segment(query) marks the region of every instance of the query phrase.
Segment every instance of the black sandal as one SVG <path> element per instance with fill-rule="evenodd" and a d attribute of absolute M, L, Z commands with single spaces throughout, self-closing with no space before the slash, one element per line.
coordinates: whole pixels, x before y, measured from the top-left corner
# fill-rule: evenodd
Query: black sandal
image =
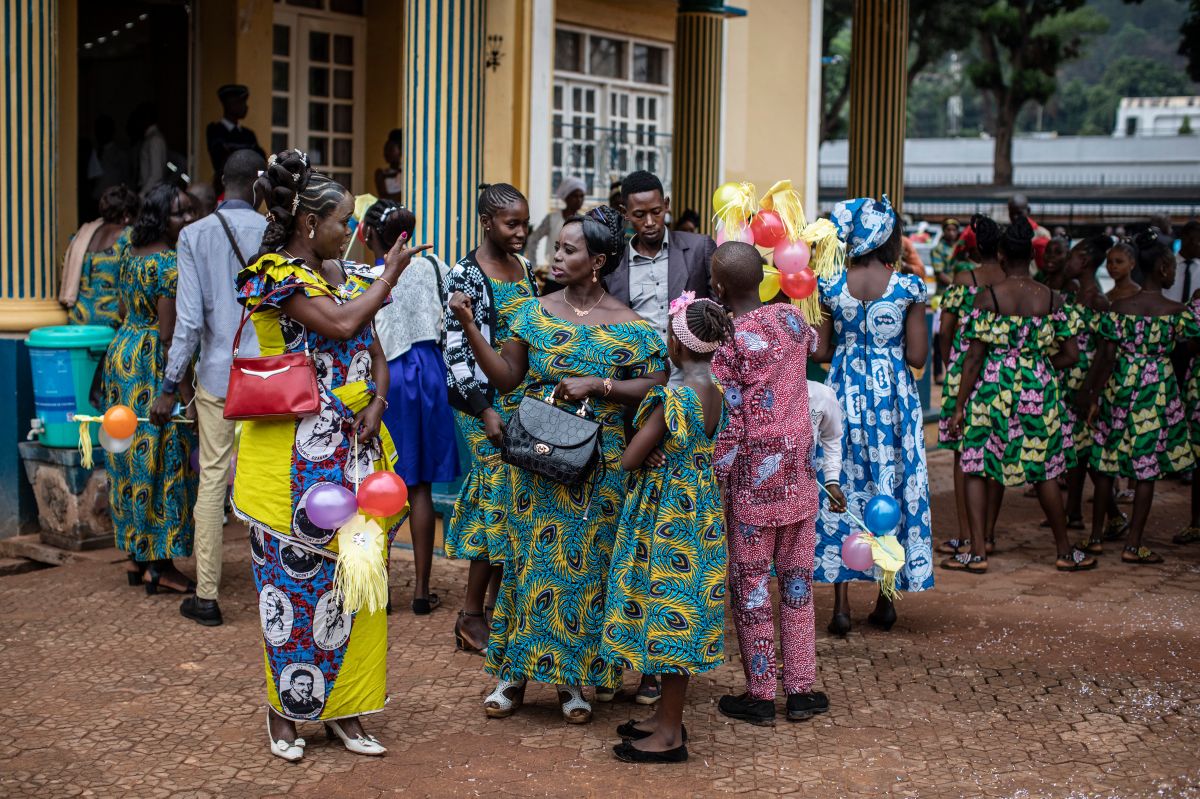
<path fill-rule="evenodd" d="M 618 736 L 625 740 L 633 741 L 643 739 L 653 734 L 653 733 L 636 728 L 637 720 L 631 719 L 623 724 L 619 725 L 616 729 Z M 681 725 L 682 742 L 687 744 L 688 736 L 686 725 Z"/>
<path fill-rule="evenodd" d="M 674 749 L 657 752 L 639 750 L 628 741 L 624 741 L 613 747 L 614 754 L 618 760 L 630 763 L 659 764 L 687 762 L 688 757 L 687 746 L 682 744 Z"/>
<path fill-rule="evenodd" d="M 136 587 L 143 584 L 143 576 L 148 566 L 148 563 L 135 560 L 131 553 L 128 562 L 136 568 L 133 570 L 126 570 L 128 585 L 132 587 Z"/>
<path fill-rule="evenodd" d="M 986 557 L 975 555 L 968 553 L 963 553 L 943 560 L 940 565 L 943 569 L 954 571 L 966 572 L 974 574 L 986 574 L 988 567 Z"/>
<path fill-rule="evenodd" d="M 426 598 L 414 598 L 412 601 L 412 612 L 416 615 L 428 615 L 441 605 L 441 600 L 437 593 L 429 592 Z"/>
<path fill-rule="evenodd" d="M 1109 542 L 1121 540 L 1125 537 L 1129 529 L 1130 523 L 1129 517 L 1121 511 L 1118 516 L 1110 519 L 1106 522 L 1103 533 L 1103 540 Z"/>
<path fill-rule="evenodd" d="M 964 547 L 969 548 L 970 544 L 970 539 L 963 539 L 951 538 L 938 545 L 937 550 L 938 553 L 952 556 L 959 555 Z"/>
<path fill-rule="evenodd" d="M 1078 548 L 1073 548 L 1069 554 L 1057 556 L 1059 561 L 1068 561 L 1071 565 L 1063 566 L 1056 562 L 1055 567 L 1057 571 L 1064 572 L 1075 572 L 1091 570 L 1098 566 L 1098 561 L 1091 557 L 1084 551 Z"/>
<path fill-rule="evenodd" d="M 1161 556 L 1144 546 L 1138 547 L 1126 546 L 1123 550 L 1121 557 L 1122 562 L 1131 564 L 1144 565 L 1160 564 L 1165 561 Z M 1131 554 L 1134 557 L 1126 557 Z"/>
<path fill-rule="evenodd" d="M 461 626 L 464 617 L 473 618 L 484 618 L 484 612 L 468 612 L 464 610 L 459 612 L 454 628 L 454 635 L 456 643 L 456 650 L 476 655 L 485 656 L 487 647 L 486 639 L 482 645 L 479 645 L 469 639 L 464 633 Z"/>
<path fill-rule="evenodd" d="M 185 591 L 166 584 L 159 584 L 166 570 L 160 570 L 157 562 L 149 562 L 144 573 L 149 576 L 149 580 L 144 582 L 146 595 L 155 595 L 159 593 L 188 594 L 194 594 L 196 587 L 194 580 L 188 579 Z"/>
<path fill-rule="evenodd" d="M 1103 544 L 1102 539 L 1090 538 L 1079 542 L 1074 549 L 1082 551 L 1090 555 L 1103 555 Z"/>

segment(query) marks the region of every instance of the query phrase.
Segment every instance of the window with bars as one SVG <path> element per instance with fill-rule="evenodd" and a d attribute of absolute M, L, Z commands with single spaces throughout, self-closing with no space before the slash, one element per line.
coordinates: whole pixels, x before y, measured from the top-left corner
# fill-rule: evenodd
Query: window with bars
<path fill-rule="evenodd" d="M 586 182 L 588 197 L 595 201 L 607 200 L 610 184 L 636 168 L 652 171 L 669 187 L 671 138 L 671 50 L 667 45 L 620 37 L 608 32 L 562 27 L 556 29 L 552 115 L 552 182 L 555 187 L 566 176 L 577 176 Z"/>

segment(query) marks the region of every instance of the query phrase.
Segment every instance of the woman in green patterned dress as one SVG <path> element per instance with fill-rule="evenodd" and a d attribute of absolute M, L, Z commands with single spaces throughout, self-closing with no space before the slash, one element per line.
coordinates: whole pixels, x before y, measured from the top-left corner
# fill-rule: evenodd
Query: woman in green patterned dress
<path fill-rule="evenodd" d="M 503 520 L 508 508 L 507 466 L 500 460 L 499 444 L 504 426 L 521 397 L 520 391 L 498 392 L 478 365 L 459 320 L 447 312 L 444 352 L 450 401 L 461 434 L 472 450 L 472 465 L 462 485 L 449 523 L 445 529 L 445 550 L 448 558 L 471 561 L 465 597 L 454 628 L 457 649 L 483 655 L 491 639 L 485 612 L 485 598 L 490 585 L 496 586 L 507 554 Z M 485 235 L 482 244 L 457 263 L 448 276 L 448 293 L 462 293 L 472 301 L 472 322 L 496 352 L 511 336 L 511 322 L 523 302 L 536 296 L 536 284 L 528 261 L 520 255 L 528 234 L 528 205 L 525 197 L 509 184 L 491 184 L 484 189 L 478 200 L 478 216 Z"/>
<path fill-rule="evenodd" d="M 159 428 L 141 421 L 129 449 L 122 453 L 106 453 L 105 462 L 109 480 L 109 499 L 117 547 L 130 554 L 130 584 L 137 584 L 139 574 L 149 594 L 164 590 L 182 593 L 194 590 L 194 584 L 174 567 L 173 559 L 191 555 L 193 538 L 192 512 L 199 477 L 189 466 L 190 451 L 198 445 L 194 425 L 172 423 Z M 159 390 L 174 328 L 177 275 L 175 246 L 181 229 L 193 219 L 191 199 L 184 191 L 169 184 L 158 184 L 146 197 L 130 234 L 130 244 L 121 258 L 119 295 L 126 314 L 107 352 L 104 370 L 105 408 L 120 404 L 130 407 L 138 417 L 146 417 Z M 181 397 L 191 419 L 191 378 L 180 382 Z"/>
<path fill-rule="evenodd" d="M 83 225 L 73 239 L 66 254 L 59 301 L 68 311 L 68 323 L 74 325 L 107 325 L 115 328 L 121 325 L 118 296 L 118 281 L 121 257 L 129 242 L 129 226 L 138 213 L 139 199 L 132 189 L 122 184 L 108 188 L 101 196 L 99 202 L 100 218 Z"/>
<path fill-rule="evenodd" d="M 1093 361 L 1097 343 L 1094 333 L 1101 319 L 1109 310 L 1110 304 L 1096 278 L 1096 272 L 1105 259 L 1112 240 L 1103 235 L 1079 241 L 1070 251 L 1064 271 L 1066 288 L 1063 292 L 1065 310 L 1077 335 L 1079 360 L 1058 374 L 1065 418 L 1077 457 L 1077 465 L 1068 471 L 1066 510 L 1069 530 L 1084 530 L 1082 510 L 1083 489 L 1093 443 L 1092 430 L 1086 419 L 1080 417 L 1076 406 L 1080 391 Z M 1106 540 L 1116 540 L 1123 536 L 1129 520 L 1119 509 L 1112 494 L 1107 497 L 1105 536 Z M 1085 542 L 1080 546 L 1091 554 L 1100 554 Z"/>
<path fill-rule="evenodd" d="M 1176 259 L 1154 227 L 1135 238 L 1136 262 L 1144 277 L 1139 293 L 1114 301 L 1110 312 L 1101 318 L 1099 329 L 1100 342 L 1080 402 L 1095 430 L 1091 458 L 1097 499 L 1111 493 L 1115 477 L 1134 479 L 1134 502 L 1128 535 L 1121 558 L 1125 563 L 1144 564 L 1162 563 L 1163 558 L 1143 544 L 1143 535 L 1154 495 L 1155 483 L 1164 477 L 1190 470 L 1195 462 L 1185 411 L 1170 355 L 1175 348 L 1200 337 L 1200 322 L 1191 308 L 1162 296 L 1163 289 L 1172 286 L 1176 275 Z M 1104 525 L 1104 504 L 1096 499 L 1090 547 L 1099 548 Z"/>
<path fill-rule="evenodd" d="M 954 484 L 958 526 L 958 535 L 940 544 L 938 550 L 941 554 L 956 555 L 970 546 L 965 489 L 961 464 L 961 439 L 951 433 L 949 423 L 956 406 L 962 370 L 962 363 L 968 344 L 962 334 L 973 311 L 975 299 L 980 289 L 1004 280 L 1005 273 L 998 259 L 997 250 L 1001 232 L 999 225 L 987 215 L 975 214 L 958 242 L 967 249 L 967 257 L 963 259 L 975 267 L 969 270 L 956 272 L 952 285 L 942 294 L 940 323 L 943 362 L 947 364 L 938 425 L 939 447 L 954 451 Z M 986 539 L 989 555 L 993 546 L 995 524 L 1004 489 L 1002 484 L 988 483 Z"/>
<path fill-rule="evenodd" d="M 957 404 L 950 423 L 951 432 L 962 435 L 962 459 L 971 534 L 971 549 L 944 560 L 942 568 L 979 573 L 988 570 L 985 537 L 987 480 L 1009 486 L 1033 484 L 1053 530 L 1057 551 L 1056 568 L 1061 571 L 1079 571 L 1096 567 L 1096 561 L 1069 544 L 1060 488 L 1056 479 L 1075 463 L 1074 448 L 1064 448 L 1061 401 L 1055 371 L 1068 367 L 1078 356 L 1076 343 L 1059 295 L 1033 280 L 1030 271 L 1033 229 L 1028 220 L 1019 216 L 1005 231 L 998 248 L 1007 278 L 980 293 L 964 336 L 970 343 L 965 357 Z"/>
<path fill-rule="evenodd" d="M 1185 404 L 1188 414 L 1188 420 L 1194 457 L 1200 463 L 1200 357 L 1194 355 L 1191 359 L 1184 391 Z M 1200 480 L 1194 474 L 1191 486 L 1190 517 L 1188 525 L 1171 539 L 1174 544 L 1181 545 L 1200 542 Z M 1200 319 L 1200 289 L 1197 290 L 1190 299 L 1189 308 Z"/>
<path fill-rule="evenodd" d="M 538 397 L 550 394 L 570 404 L 589 403 L 601 425 L 602 459 L 585 484 L 569 487 L 515 467 L 509 467 L 510 505 L 505 516 L 511 560 L 503 575 L 487 653 L 486 670 L 500 679 L 496 689 L 484 702 L 489 717 L 508 717 L 522 704 L 527 679 L 556 685 L 563 717 L 569 724 L 587 723 L 592 709 L 582 696 L 581 685 L 616 687 L 620 670 L 599 655 L 604 615 L 604 591 L 615 539 L 618 511 L 624 501 L 625 479 L 618 463 L 624 448 L 624 414 L 638 406 L 653 386 L 666 384 L 665 346 L 651 325 L 606 293 L 602 278 L 617 267 L 624 245 L 622 217 L 604 205 L 581 217 L 574 217 L 561 228 L 550 278 L 565 289 L 525 303 L 512 322 L 513 337 L 498 354 L 473 322 L 471 300 L 460 292 L 450 298 L 450 309 L 458 318 L 479 364 L 498 391 L 511 391 L 523 383 Z"/>

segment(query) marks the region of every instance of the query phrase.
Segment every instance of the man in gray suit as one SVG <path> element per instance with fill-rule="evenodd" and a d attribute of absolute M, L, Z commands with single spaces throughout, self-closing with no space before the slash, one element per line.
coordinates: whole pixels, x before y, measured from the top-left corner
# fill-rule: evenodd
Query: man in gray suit
<path fill-rule="evenodd" d="M 243 312 L 235 296 L 235 279 L 239 271 L 256 257 L 267 221 L 256 211 L 253 184 L 266 162 L 255 150 L 245 149 L 232 153 L 223 166 L 224 200 L 214 213 L 182 229 L 177 246 L 178 281 L 176 300 L 177 316 L 160 394 L 151 408 L 150 420 L 159 425 L 166 424 L 176 403 L 178 387 L 199 346 L 195 402 L 200 445 L 200 471 L 198 493 L 194 508 L 197 585 L 195 596 L 184 598 L 180 614 L 208 627 L 223 623 L 217 600 L 220 579 L 225 498 L 234 443 L 234 423 L 222 417 L 232 356 L 232 342 Z M 257 355 L 259 349 L 250 323 L 242 335 L 240 355 Z"/>
<path fill-rule="evenodd" d="M 706 235 L 676 231 L 667 231 L 666 218 L 671 208 L 659 178 L 646 171 L 636 171 L 629 174 L 621 184 L 623 214 L 635 232 L 617 269 L 606 278 L 606 287 L 610 294 L 630 307 L 653 325 L 666 342 L 669 303 L 686 291 L 694 291 L 697 298 L 710 296 L 710 263 L 716 244 Z"/>

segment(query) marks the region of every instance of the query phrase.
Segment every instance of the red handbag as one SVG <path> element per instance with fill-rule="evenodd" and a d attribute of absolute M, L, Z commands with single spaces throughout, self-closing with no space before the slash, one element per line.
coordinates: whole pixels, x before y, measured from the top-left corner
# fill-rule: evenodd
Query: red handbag
<path fill-rule="evenodd" d="M 248 307 L 244 312 L 233 343 L 233 354 L 223 415 L 226 420 L 246 420 L 293 419 L 317 413 L 320 401 L 315 366 L 308 347 L 307 331 L 304 335 L 304 351 L 266 356 L 238 358 L 238 354 L 242 332 L 252 313 Z M 295 286 L 285 286 L 268 293 L 259 304 L 260 308 L 276 294 L 289 290 L 294 290 Z"/>

